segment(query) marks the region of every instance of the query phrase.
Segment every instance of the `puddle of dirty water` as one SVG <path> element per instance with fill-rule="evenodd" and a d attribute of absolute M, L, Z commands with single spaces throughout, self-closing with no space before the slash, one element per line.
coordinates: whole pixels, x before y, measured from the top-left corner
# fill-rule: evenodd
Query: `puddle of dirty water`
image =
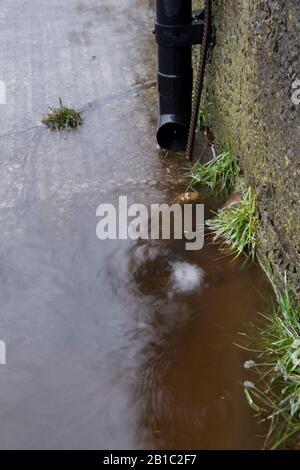
<path fill-rule="evenodd" d="M 117 203 L 119 195 L 128 195 L 128 203 L 171 203 L 185 188 L 183 155 L 159 155 L 155 141 L 156 110 L 155 73 L 155 46 L 151 32 L 154 12 L 152 3 L 145 0 L 128 0 L 125 9 L 123 0 L 104 1 L 100 9 L 98 0 L 37 2 L 27 2 L 26 15 L 18 9 L 17 1 L 9 1 L 2 18 L 7 28 L 0 30 L 0 64 L 7 77 L 8 101 L 1 114 L 0 221 L 0 339 L 6 342 L 8 363 L 0 368 L 0 448 L 105 449 L 244 449 L 262 447 L 264 430 L 257 426 L 245 401 L 241 384 L 244 379 L 243 362 L 250 356 L 233 345 L 239 331 L 265 305 L 260 295 L 268 289 L 263 275 L 256 265 L 245 268 L 240 263 L 221 256 L 216 247 L 208 243 L 199 252 L 186 252 L 184 241 L 99 241 L 96 237 L 96 208 L 101 203 Z M 60 96 L 66 103 L 87 109 L 82 127 L 75 132 L 60 136 L 34 124 Z M 206 212 L 216 207 L 216 201 L 206 200 Z M 18 67 L 12 66 L 18 43 Z M 15 30 L 23 41 L 15 41 Z"/>
<path fill-rule="evenodd" d="M 108 276 L 115 290 L 129 308 L 135 324 L 128 332 L 126 348 L 135 349 L 135 365 L 129 363 L 129 369 L 135 378 L 131 393 L 136 405 L 138 442 L 141 447 L 165 449 L 240 449 L 262 448 L 265 429 L 258 426 L 245 401 L 242 384 L 246 377 L 242 367 L 244 362 L 250 355 L 233 344 L 239 341 L 239 332 L 243 332 L 245 323 L 253 319 L 259 310 L 264 309 L 266 297 L 269 293 L 265 278 L 258 266 L 253 265 L 246 267 L 239 261 L 222 257 L 218 249 L 207 240 L 204 249 L 198 252 L 186 252 L 182 241 L 139 241 L 130 246 L 125 255 L 118 251 L 108 263 Z M 207 211 L 212 204 L 215 209 L 216 201 L 207 201 Z"/>

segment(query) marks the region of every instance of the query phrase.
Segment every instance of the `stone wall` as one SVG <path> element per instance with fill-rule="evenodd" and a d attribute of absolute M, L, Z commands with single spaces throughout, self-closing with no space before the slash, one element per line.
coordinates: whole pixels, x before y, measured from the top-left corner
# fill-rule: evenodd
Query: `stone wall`
<path fill-rule="evenodd" d="M 285 271 L 296 294 L 300 296 L 300 125 L 300 105 L 294 104 L 292 98 L 294 91 L 292 85 L 300 76 L 299 42 L 300 38 L 300 0 L 213 0 L 213 35 L 206 77 L 204 109 L 208 123 L 213 131 L 218 145 L 230 145 L 233 151 L 239 158 L 241 173 L 245 183 L 256 188 L 259 209 L 262 221 L 259 237 L 259 256 L 274 276 L 275 281 L 281 282 Z M 198 7 L 202 2 L 195 1 L 193 6 Z"/>

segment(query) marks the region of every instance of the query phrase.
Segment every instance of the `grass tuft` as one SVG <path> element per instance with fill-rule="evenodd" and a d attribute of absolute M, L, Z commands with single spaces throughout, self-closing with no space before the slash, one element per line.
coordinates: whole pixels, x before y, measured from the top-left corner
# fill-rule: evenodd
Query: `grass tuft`
<path fill-rule="evenodd" d="M 253 368 L 259 376 L 257 382 L 250 387 L 245 382 L 245 392 L 248 403 L 263 420 L 270 423 L 270 429 L 267 437 L 266 446 L 275 449 L 290 445 L 294 447 L 300 447 L 300 306 L 292 297 L 285 278 L 284 293 L 276 291 L 277 303 L 271 310 L 269 315 L 261 315 L 262 323 L 253 326 L 255 339 L 251 343 L 251 351 L 255 352 L 257 359 Z"/>
<path fill-rule="evenodd" d="M 67 130 L 70 128 L 78 128 L 82 123 L 82 119 L 79 111 L 77 111 L 74 109 L 63 106 L 61 98 L 59 98 L 60 106 L 56 108 L 50 107 L 49 108 L 51 112 L 46 116 L 42 119 L 42 123 L 48 127 L 52 130 Z"/>
<path fill-rule="evenodd" d="M 255 258 L 256 244 L 256 236 L 259 223 L 259 217 L 257 213 L 256 198 L 254 191 L 250 188 L 242 197 L 241 200 L 235 202 L 228 206 L 224 207 L 218 211 L 213 219 L 207 221 L 206 223 L 214 235 L 213 241 L 221 242 L 221 249 L 227 254 L 234 254 L 238 256 L 243 252 L 247 252 L 251 258 Z"/>
<path fill-rule="evenodd" d="M 199 110 L 197 126 L 200 130 L 204 128 L 206 125 L 206 120 L 204 112 L 202 108 L 199 109 Z"/>
<path fill-rule="evenodd" d="M 236 163 L 231 151 L 227 151 L 221 153 L 204 165 L 198 161 L 192 168 L 188 174 L 190 178 L 189 189 L 193 189 L 200 184 L 206 186 L 212 192 L 227 197 L 233 189 L 236 175 Z"/>

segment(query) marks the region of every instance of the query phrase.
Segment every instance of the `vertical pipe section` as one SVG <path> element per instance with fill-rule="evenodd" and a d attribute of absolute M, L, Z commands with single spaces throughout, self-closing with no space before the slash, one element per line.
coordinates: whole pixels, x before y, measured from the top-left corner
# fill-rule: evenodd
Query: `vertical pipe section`
<path fill-rule="evenodd" d="M 158 42 L 158 84 L 160 111 L 160 115 L 157 134 L 157 141 L 161 148 L 172 150 L 182 150 L 186 148 L 188 137 L 188 132 L 191 113 L 192 89 L 193 79 L 191 45 L 183 45 L 167 44 Z M 192 20 L 192 0 L 156 0 L 156 25 L 170 27 L 191 24 Z"/>

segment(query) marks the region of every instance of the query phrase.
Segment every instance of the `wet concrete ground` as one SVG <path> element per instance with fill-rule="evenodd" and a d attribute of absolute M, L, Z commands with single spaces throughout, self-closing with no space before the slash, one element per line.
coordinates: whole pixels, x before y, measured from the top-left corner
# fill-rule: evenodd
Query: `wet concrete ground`
<path fill-rule="evenodd" d="M 0 338 L 7 344 L 7 365 L 0 366 L 0 448 L 114 449 L 151 448 L 242 449 L 261 446 L 262 439 L 244 399 L 240 382 L 244 381 L 243 360 L 249 357 L 233 345 L 236 335 L 264 304 L 256 290 L 265 291 L 265 279 L 255 266 L 247 269 L 220 257 L 216 248 L 208 244 L 198 253 L 186 253 L 183 242 L 161 242 L 99 241 L 96 237 L 96 207 L 103 202 L 117 203 L 119 195 L 127 195 L 130 202 L 173 202 L 176 192 L 183 190 L 182 169 L 186 164 L 180 155 L 164 156 L 157 151 L 155 139 L 156 104 L 155 77 L 155 47 L 152 34 L 154 2 L 144 0 L 64 1 L 12 0 L 1 4 L 0 13 L 0 80 L 6 81 L 7 105 L 0 105 L 1 143 L 0 174 Z M 39 123 L 49 106 L 57 104 L 59 96 L 68 105 L 83 109 L 84 124 L 79 130 L 65 134 L 51 133 Z M 201 280 L 192 286 L 186 284 L 182 269 L 201 273 Z"/>

